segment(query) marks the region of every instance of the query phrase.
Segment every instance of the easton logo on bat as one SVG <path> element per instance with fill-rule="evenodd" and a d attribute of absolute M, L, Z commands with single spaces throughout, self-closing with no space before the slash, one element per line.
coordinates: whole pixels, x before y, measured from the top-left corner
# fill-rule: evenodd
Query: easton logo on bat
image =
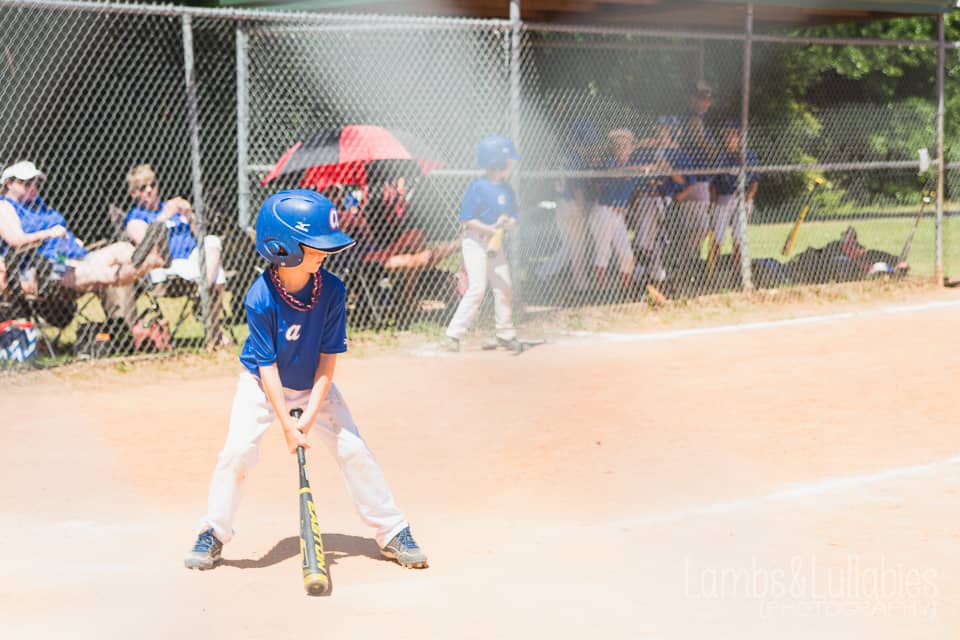
<path fill-rule="evenodd" d="M 310 519 L 310 526 L 314 536 L 314 551 L 317 561 L 318 569 L 325 574 L 325 560 L 319 523 L 314 504 L 311 499 L 308 503 L 308 511 Z M 309 571 L 307 556 L 302 553 L 304 560 L 304 570 Z M 301 537 L 301 551 L 303 551 L 304 540 Z"/>

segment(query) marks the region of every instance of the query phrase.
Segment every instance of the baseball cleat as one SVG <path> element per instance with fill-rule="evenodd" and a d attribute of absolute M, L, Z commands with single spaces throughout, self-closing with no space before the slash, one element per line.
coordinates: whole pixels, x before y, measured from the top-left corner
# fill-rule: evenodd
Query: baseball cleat
<path fill-rule="evenodd" d="M 402 566 L 406 568 L 428 568 L 428 563 L 427 556 L 420 548 L 412 536 L 409 527 L 405 527 L 381 550 L 381 554 L 386 557 L 395 560 Z"/>
<path fill-rule="evenodd" d="M 519 352 L 523 350 L 523 344 L 515 338 L 509 339 L 498 338 L 485 342 L 482 346 L 482 350 L 496 350 L 497 348 L 501 348 L 515 352 Z"/>
<path fill-rule="evenodd" d="M 223 544 L 215 537 L 212 529 L 209 529 L 199 534 L 199 535 L 192 550 L 189 552 L 184 561 L 185 567 L 189 569 L 206 570 L 212 569 L 222 561 L 221 554 Z"/>

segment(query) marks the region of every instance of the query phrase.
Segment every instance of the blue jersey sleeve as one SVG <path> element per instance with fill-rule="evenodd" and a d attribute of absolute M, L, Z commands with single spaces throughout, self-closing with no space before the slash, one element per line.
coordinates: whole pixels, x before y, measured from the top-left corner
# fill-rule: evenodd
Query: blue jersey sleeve
<path fill-rule="evenodd" d="M 149 224 L 153 222 L 157 215 L 157 214 L 138 207 L 134 207 L 127 213 L 123 223 L 124 228 L 131 220 L 139 220 Z"/>
<path fill-rule="evenodd" d="M 245 306 L 249 335 L 244 346 L 244 351 L 250 355 L 257 366 L 268 366 L 274 364 L 277 360 L 277 346 L 275 340 L 277 325 L 276 308 L 268 301 L 269 293 L 266 287 L 261 285 L 262 281 L 258 279 L 248 293 L 245 302 Z"/>
<path fill-rule="evenodd" d="M 346 292 L 345 287 L 339 279 L 331 277 L 324 282 L 322 286 L 334 288 L 335 292 L 326 317 L 322 341 L 320 345 L 320 352 L 324 354 L 335 354 L 347 352 L 346 313 Z"/>

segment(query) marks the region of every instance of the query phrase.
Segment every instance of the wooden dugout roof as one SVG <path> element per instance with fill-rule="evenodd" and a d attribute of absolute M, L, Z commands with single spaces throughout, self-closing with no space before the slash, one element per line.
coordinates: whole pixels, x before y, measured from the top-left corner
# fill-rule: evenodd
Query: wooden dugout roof
<path fill-rule="evenodd" d="M 737 0 L 520 0 L 522 20 L 529 22 L 630 27 L 701 29 L 743 29 L 745 3 Z M 765 0 L 754 4 L 755 25 L 759 30 L 771 30 L 837 22 L 867 21 L 905 15 L 921 15 L 948 12 L 957 4 L 955 0 Z M 221 6 L 237 8 L 255 7 L 291 10 L 336 11 L 391 14 L 449 16 L 505 19 L 509 17 L 509 0 L 218 0 Z"/>

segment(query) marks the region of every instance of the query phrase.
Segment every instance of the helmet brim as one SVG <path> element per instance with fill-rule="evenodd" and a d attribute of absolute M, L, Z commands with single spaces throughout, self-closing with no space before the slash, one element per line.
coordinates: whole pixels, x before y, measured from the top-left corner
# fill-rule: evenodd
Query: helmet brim
<path fill-rule="evenodd" d="M 356 241 L 345 233 L 339 231 L 324 236 L 311 239 L 309 241 L 301 240 L 300 244 L 331 254 L 339 253 L 348 249 L 355 245 Z"/>

